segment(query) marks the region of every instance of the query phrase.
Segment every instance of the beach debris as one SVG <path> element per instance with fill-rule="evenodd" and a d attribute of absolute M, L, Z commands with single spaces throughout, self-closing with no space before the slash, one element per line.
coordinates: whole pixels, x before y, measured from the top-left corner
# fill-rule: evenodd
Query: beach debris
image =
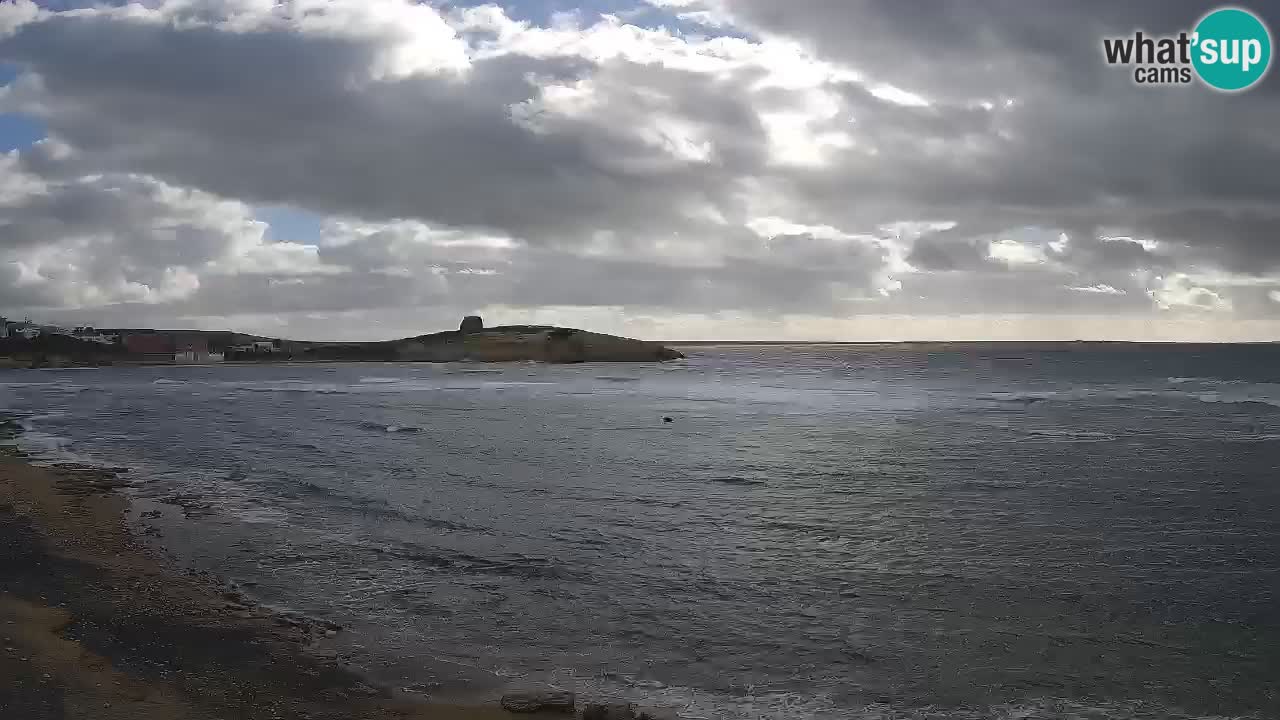
<path fill-rule="evenodd" d="M 573 713 L 575 709 L 576 697 L 574 693 L 562 691 L 524 691 L 504 694 L 501 699 L 501 706 L 510 712 L 519 713 L 554 712 L 569 714 Z"/>
<path fill-rule="evenodd" d="M 376 697 L 385 695 L 383 690 L 362 682 L 357 682 L 349 691 L 352 695 L 366 697 Z"/>

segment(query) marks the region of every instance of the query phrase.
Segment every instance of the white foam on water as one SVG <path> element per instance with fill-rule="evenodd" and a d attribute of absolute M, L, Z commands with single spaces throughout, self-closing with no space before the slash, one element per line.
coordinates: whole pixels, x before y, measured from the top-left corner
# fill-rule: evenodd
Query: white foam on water
<path fill-rule="evenodd" d="M 1060 430 L 1040 429 L 1030 431 L 1026 433 L 1035 441 L 1055 442 L 1059 441 L 1072 442 L 1105 442 L 1119 439 L 1115 435 L 1103 432 L 1064 429 Z"/>
<path fill-rule="evenodd" d="M 352 391 L 350 386 L 342 386 L 330 383 L 318 383 L 296 380 L 282 380 L 278 381 L 264 381 L 252 383 L 224 383 L 223 385 L 238 391 L 261 393 L 305 393 L 328 394 L 348 394 Z"/>
<path fill-rule="evenodd" d="M 649 708 L 666 708 L 674 711 L 684 720 L 836 720 L 862 717 L 837 707 L 826 695 L 808 695 L 786 692 L 750 691 L 740 696 L 732 696 L 679 685 L 670 685 L 654 680 L 638 679 L 631 675 L 587 676 L 575 675 L 571 669 L 565 668 L 548 679 L 550 686 L 578 693 L 587 702 L 616 702 L 623 700 Z M 521 678 L 524 674 L 508 668 L 497 672 L 500 677 Z M 906 719 L 910 716 L 900 714 L 894 717 Z"/>
<path fill-rule="evenodd" d="M 65 459 L 72 442 L 69 438 L 36 430 L 24 423 L 27 428 L 21 437 L 19 444 L 26 450 L 42 455 L 56 455 L 60 459 Z"/>
<path fill-rule="evenodd" d="M 1055 391 L 992 392 L 978 397 L 989 401 L 1012 404 L 1032 405 L 1044 402 L 1051 403 L 1090 401 L 1121 401 L 1142 398 L 1165 398 L 1172 401 L 1194 401 L 1209 404 L 1264 404 L 1280 407 L 1280 384 L 1267 383 L 1257 384 L 1223 382 L 1232 387 L 1206 391 L 1180 390 L 1153 390 L 1142 388 L 1107 389 L 1099 388 L 1083 388 Z"/>
<path fill-rule="evenodd" d="M 1043 401 L 1053 398 L 1057 398 L 1060 394 L 1052 391 L 1040 392 L 1013 392 L 997 391 L 989 394 L 982 399 L 984 399 L 1000 402 L 1020 402 L 1029 403 Z"/>
<path fill-rule="evenodd" d="M 18 420 L 24 428 L 24 432 L 14 440 L 5 444 L 15 445 L 31 455 L 32 464 L 44 465 L 56 462 L 72 462 L 84 465 L 107 467 L 113 466 L 99 458 L 81 453 L 74 449 L 75 445 L 70 437 L 42 431 L 36 425 L 37 421 L 60 416 L 55 413 L 41 414 Z"/>
<path fill-rule="evenodd" d="M 636 678 L 630 675 L 578 676 L 567 668 L 548 679 L 550 686 L 579 693 L 585 701 L 634 702 L 642 707 L 665 708 L 675 711 L 681 719 L 722 720 L 1262 720 L 1258 714 L 1225 716 L 1194 714 L 1150 700 L 1122 700 L 1089 702 L 1056 698 L 1030 698 L 1021 701 L 984 706 L 906 706 L 896 703 L 874 702 L 858 708 L 840 707 L 826 694 L 809 694 L 748 688 L 741 694 L 731 695 Z M 518 671 L 500 669 L 494 674 L 506 678 L 526 677 Z"/>
<path fill-rule="evenodd" d="M 287 520 L 288 516 L 284 511 L 278 509 L 264 508 L 248 508 L 242 509 L 227 510 L 227 514 L 236 519 L 247 524 L 257 525 L 288 526 Z"/>
<path fill-rule="evenodd" d="M 1243 392 L 1239 393 L 1225 392 L 1210 392 L 1206 393 L 1188 394 L 1203 403 L 1212 404 L 1231 404 L 1236 405 L 1263 404 L 1280 408 L 1280 394 L 1265 395 L 1261 393 Z"/>

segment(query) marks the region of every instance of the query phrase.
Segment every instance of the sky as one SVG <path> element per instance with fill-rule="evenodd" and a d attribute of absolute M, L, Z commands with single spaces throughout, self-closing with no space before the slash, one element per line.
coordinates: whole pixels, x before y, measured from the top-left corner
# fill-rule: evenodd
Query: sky
<path fill-rule="evenodd" d="M 1130 70 L 1103 62 L 1103 37 L 1186 31 L 1217 4 L 1171 0 L 1051 2 L 1047 0 L 520 0 L 502 3 L 389 0 L 157 0 L 106 3 L 6 1 L 0 4 L 0 314 L 80 325 L 224 329 L 311 340 L 378 340 L 451 328 L 466 314 L 481 313 L 487 324 L 548 323 L 664 340 L 1043 340 L 1260 341 L 1280 339 L 1280 82 L 1273 71 L 1245 92 L 1221 93 L 1202 84 L 1139 86 Z M 1238 3 L 1280 28 L 1277 5 Z"/>

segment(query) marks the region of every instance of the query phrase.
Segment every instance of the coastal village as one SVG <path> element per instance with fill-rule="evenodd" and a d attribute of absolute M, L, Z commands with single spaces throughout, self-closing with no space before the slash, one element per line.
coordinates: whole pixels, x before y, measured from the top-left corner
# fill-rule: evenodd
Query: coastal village
<path fill-rule="evenodd" d="M 19 357 L 37 364 L 43 361 L 55 365 L 68 358 L 89 359 L 92 364 L 109 364 L 114 360 L 160 364 L 199 364 L 239 359 L 288 358 L 290 345 L 282 340 L 225 332 L 115 328 L 96 328 L 88 325 L 70 327 L 42 323 L 29 319 L 13 320 L 0 316 L 0 356 Z"/>

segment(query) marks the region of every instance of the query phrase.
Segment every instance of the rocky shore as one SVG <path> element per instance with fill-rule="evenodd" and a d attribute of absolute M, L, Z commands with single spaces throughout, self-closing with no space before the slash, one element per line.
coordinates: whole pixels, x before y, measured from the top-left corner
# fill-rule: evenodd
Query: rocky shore
<path fill-rule="evenodd" d="M 159 555 L 144 520 L 140 529 L 127 520 L 128 499 L 117 491 L 131 484 L 127 469 L 65 464 L 35 467 L 17 446 L 0 444 L 0 679 L 0 717 L 33 720 L 76 718 L 99 720 L 253 719 L 365 720 L 484 720 L 541 715 L 606 720 L 672 717 L 621 705 L 583 704 L 568 693 L 513 693 L 489 703 L 468 705 L 425 703 L 367 683 L 361 676 L 315 646 L 344 630 L 324 620 L 279 613 L 257 606 L 233 587 L 204 574 L 181 571 Z M 22 426 L 0 416 L 0 439 L 16 437 Z"/>

